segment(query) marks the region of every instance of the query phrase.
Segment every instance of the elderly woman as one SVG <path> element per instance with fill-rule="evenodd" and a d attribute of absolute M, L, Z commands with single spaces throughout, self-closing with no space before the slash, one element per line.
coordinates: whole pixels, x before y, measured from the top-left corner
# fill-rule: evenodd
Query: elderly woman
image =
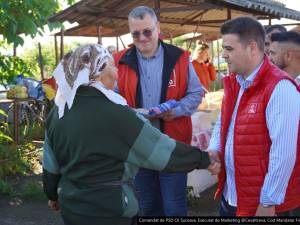
<path fill-rule="evenodd" d="M 46 136 L 44 148 L 43 168 L 44 172 L 43 176 L 44 188 L 49 200 L 49 206 L 56 210 L 60 209 L 65 224 L 72 225 L 81 225 L 85 224 L 94 225 L 107 224 L 120 225 L 133 224 L 133 218 L 138 212 L 138 204 L 131 181 L 140 167 L 167 172 L 178 171 L 189 171 L 195 168 L 207 168 L 216 173 L 219 169 L 219 163 L 211 164 L 207 153 L 193 147 L 175 141 L 151 126 L 149 122 L 128 107 L 125 100 L 113 91 L 114 83 L 117 78 L 117 71 L 110 53 L 100 45 L 87 45 L 78 48 L 65 56 L 54 72 L 54 76 L 58 85 L 58 90 L 55 99 L 55 105 L 49 115 L 46 126 Z"/>

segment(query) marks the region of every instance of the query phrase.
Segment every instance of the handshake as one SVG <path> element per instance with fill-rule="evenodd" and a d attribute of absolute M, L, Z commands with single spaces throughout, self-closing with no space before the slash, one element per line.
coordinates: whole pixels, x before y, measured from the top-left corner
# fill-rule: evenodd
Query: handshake
<path fill-rule="evenodd" d="M 217 151 L 209 151 L 208 153 L 210 158 L 210 162 L 211 162 L 209 166 L 208 165 L 207 169 L 212 175 L 216 175 L 220 173 L 221 169 L 221 165 L 220 158 L 219 154 L 221 154 Z"/>

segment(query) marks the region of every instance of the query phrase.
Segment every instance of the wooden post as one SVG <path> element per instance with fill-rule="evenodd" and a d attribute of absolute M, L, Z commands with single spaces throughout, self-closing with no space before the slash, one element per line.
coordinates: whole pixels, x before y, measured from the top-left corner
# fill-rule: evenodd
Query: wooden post
<path fill-rule="evenodd" d="M 212 62 L 213 64 L 214 54 L 214 46 L 213 41 L 212 39 L 211 46 L 211 50 Z"/>
<path fill-rule="evenodd" d="M 158 21 L 160 21 L 160 11 L 159 13 L 160 7 L 160 0 L 155 0 L 154 4 L 155 2 L 155 7 L 154 5 L 156 13 Z"/>
<path fill-rule="evenodd" d="M 97 32 L 98 40 L 98 44 L 101 44 L 102 46 L 102 41 L 101 30 L 101 26 L 99 25 L 97 25 Z"/>
<path fill-rule="evenodd" d="M 44 74 L 43 59 L 42 54 L 41 45 L 42 44 L 38 43 L 39 57 L 39 63 L 41 74 L 41 80 L 43 81 L 45 79 Z"/>
<path fill-rule="evenodd" d="M 119 35 L 119 38 L 123 46 L 123 48 L 127 48 L 126 47 L 121 37 Z"/>
<path fill-rule="evenodd" d="M 173 36 L 171 32 L 170 34 L 170 43 L 172 46 L 173 42 Z"/>
<path fill-rule="evenodd" d="M 58 53 L 58 48 L 57 41 L 57 37 L 58 36 L 54 35 L 55 50 L 55 60 L 57 66 L 59 62 Z"/>
<path fill-rule="evenodd" d="M 220 58 L 219 53 L 219 39 L 217 39 L 217 62 L 218 66 L 217 64 L 218 70 L 218 81 L 220 78 L 220 63 L 219 56 Z"/>
<path fill-rule="evenodd" d="M 118 52 L 119 50 L 119 45 L 118 40 L 118 36 L 116 36 L 116 46 Z"/>
<path fill-rule="evenodd" d="M 60 60 L 63 58 L 64 54 L 64 31 L 62 27 L 61 32 L 61 36 L 60 51 Z"/>
<path fill-rule="evenodd" d="M 13 44 L 13 56 L 16 57 L 17 55 L 17 48 L 15 44 Z"/>
<path fill-rule="evenodd" d="M 230 20 L 231 20 L 231 9 L 229 8 L 227 8 L 227 19 Z"/>

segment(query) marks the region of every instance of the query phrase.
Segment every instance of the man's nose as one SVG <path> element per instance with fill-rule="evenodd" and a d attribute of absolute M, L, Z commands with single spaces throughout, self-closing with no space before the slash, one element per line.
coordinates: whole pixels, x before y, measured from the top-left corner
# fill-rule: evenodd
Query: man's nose
<path fill-rule="evenodd" d="M 222 53 L 222 58 L 224 58 L 224 59 L 228 57 L 227 53 L 224 51 Z"/>

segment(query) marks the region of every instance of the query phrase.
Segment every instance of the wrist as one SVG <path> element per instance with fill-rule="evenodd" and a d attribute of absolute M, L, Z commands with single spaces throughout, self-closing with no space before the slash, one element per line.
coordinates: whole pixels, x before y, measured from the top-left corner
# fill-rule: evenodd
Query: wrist
<path fill-rule="evenodd" d="M 260 205 L 264 208 L 270 208 L 274 206 L 275 205 L 262 204 Z"/>

